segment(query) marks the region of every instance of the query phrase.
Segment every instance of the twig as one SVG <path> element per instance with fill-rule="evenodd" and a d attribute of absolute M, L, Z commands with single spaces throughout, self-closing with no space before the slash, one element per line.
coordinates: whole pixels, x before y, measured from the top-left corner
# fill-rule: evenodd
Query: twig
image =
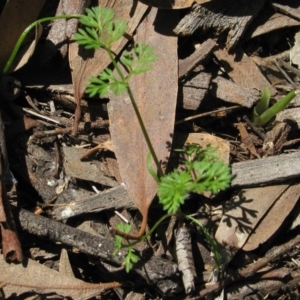
<path fill-rule="evenodd" d="M 185 118 L 176 122 L 175 125 L 176 125 L 192 120 L 206 116 L 225 111 L 239 109 L 237 108 L 241 108 L 241 106 L 231 106 L 233 107 L 223 108 L 216 110 L 204 113 L 199 114 Z"/>
<path fill-rule="evenodd" d="M 277 259 L 289 251 L 300 243 L 300 237 L 298 234 L 295 238 L 286 243 L 279 246 L 274 247 L 268 251 L 264 257 L 244 268 L 238 269 L 234 274 L 229 276 L 223 280 L 205 289 L 200 291 L 199 296 L 192 299 L 200 299 L 205 297 L 213 292 L 215 292 L 224 287 L 234 282 L 238 281 L 243 280 L 252 276 L 259 270 L 264 267 L 268 265 L 268 263 Z M 277 272 L 277 275 L 281 276 L 281 272 Z M 274 277 L 274 272 L 273 275 Z"/>
<path fill-rule="evenodd" d="M 122 249 L 115 255 L 113 255 L 115 248 L 113 239 L 111 237 L 105 238 L 85 232 L 61 223 L 30 212 L 26 210 L 22 209 L 18 211 L 20 224 L 22 229 L 30 233 L 54 242 L 60 242 L 65 245 L 77 248 L 82 252 L 98 257 L 114 265 L 121 265 L 123 261 L 127 251 Z M 169 261 L 163 260 L 157 257 L 153 256 L 145 262 L 144 258 L 139 262 L 134 270 L 147 281 L 154 284 L 161 280 L 164 278 L 171 278 L 175 276 L 176 272 L 176 265 Z M 163 278 L 162 277 L 162 269 L 163 271 Z"/>

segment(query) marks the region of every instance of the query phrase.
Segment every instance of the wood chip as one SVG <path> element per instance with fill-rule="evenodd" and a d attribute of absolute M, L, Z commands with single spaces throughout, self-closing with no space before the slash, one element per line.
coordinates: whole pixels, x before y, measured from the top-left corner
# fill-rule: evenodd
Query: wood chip
<path fill-rule="evenodd" d="M 212 52 L 216 46 L 216 42 L 212 39 L 208 39 L 200 45 L 200 46 L 193 54 L 186 58 L 182 60 L 179 60 L 179 73 L 178 75 L 180 79 L 184 76 L 188 76 L 188 75 L 197 65 L 201 64 L 203 65 L 209 58 L 212 53 Z"/>
<path fill-rule="evenodd" d="M 226 44 L 228 49 L 233 49 L 254 17 L 262 8 L 265 2 L 261 0 L 249 0 L 243 1 L 243 4 L 234 0 L 228 1 L 214 1 L 200 5 L 195 4 L 192 8 L 191 13 L 185 16 L 177 26 L 174 31 L 177 34 L 186 36 L 187 35 L 191 35 L 198 29 L 205 31 L 212 29 L 219 33 L 226 32 L 229 30 L 228 36 Z"/>
<path fill-rule="evenodd" d="M 293 178 L 298 177 L 300 173 L 300 152 L 298 151 L 293 153 L 274 156 L 261 159 L 251 160 L 232 164 L 232 169 L 233 179 L 231 185 L 232 187 L 243 186 L 252 186 L 280 182 Z"/>
<path fill-rule="evenodd" d="M 241 48 L 236 48 L 235 51 L 229 54 L 226 49 L 221 49 L 214 52 L 217 58 L 221 63 L 227 73 L 235 83 L 245 87 L 252 88 L 259 90 L 262 90 L 266 88 L 270 89 L 272 94 L 275 94 L 275 90 L 261 73 L 259 69 L 253 61 L 245 54 Z"/>
<path fill-rule="evenodd" d="M 118 186 L 104 191 L 91 197 L 69 203 L 65 206 L 58 206 L 54 208 L 53 213 L 57 220 L 62 220 L 78 215 L 85 213 L 92 212 L 98 212 L 107 209 L 112 209 L 131 208 L 135 207 L 128 194 L 126 190 L 123 186 Z"/>

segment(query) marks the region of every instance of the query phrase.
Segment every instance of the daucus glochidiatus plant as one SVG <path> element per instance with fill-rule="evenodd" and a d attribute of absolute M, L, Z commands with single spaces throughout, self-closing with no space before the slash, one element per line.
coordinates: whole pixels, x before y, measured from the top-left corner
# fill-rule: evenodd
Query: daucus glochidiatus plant
<path fill-rule="evenodd" d="M 144 73 L 151 69 L 151 63 L 155 61 L 156 56 L 152 47 L 142 44 L 138 44 L 134 45 L 131 52 L 124 51 L 120 57 L 121 62 L 127 69 L 125 74 L 117 63 L 115 55 L 111 49 L 112 43 L 121 38 L 125 33 L 127 28 L 125 22 L 114 18 L 114 14 L 112 10 L 104 8 L 95 7 L 86 10 L 86 15 L 80 16 L 80 23 L 85 26 L 79 29 L 75 36 L 77 43 L 88 49 L 94 49 L 103 48 L 108 54 L 115 70 L 107 68 L 96 77 L 92 77 L 85 91 L 91 96 L 104 96 L 111 92 L 116 94 L 127 93 L 129 96 L 140 125 L 150 153 L 149 157 L 154 159 L 158 172 L 158 177 L 148 163 L 148 170 L 154 177 L 158 183 L 158 194 L 159 200 L 167 214 L 162 217 L 149 231 L 149 232 L 133 243 L 124 244 L 122 236 L 115 236 L 116 253 L 122 248 L 127 248 L 128 252 L 125 258 L 124 263 L 127 272 L 131 270 L 133 264 L 137 262 L 138 256 L 134 253 L 133 246 L 137 243 L 147 238 L 157 227 L 163 220 L 174 214 L 178 214 L 194 222 L 201 227 L 214 253 L 217 269 L 220 265 L 220 258 L 217 244 L 203 225 L 194 218 L 180 212 L 180 206 L 184 203 L 186 196 L 190 193 L 202 193 L 205 191 L 210 191 L 216 193 L 227 188 L 230 185 L 231 177 L 229 166 L 219 160 L 214 149 L 210 147 L 203 149 L 196 145 L 189 145 L 180 151 L 186 153 L 187 159 L 184 163 L 185 169 L 181 171 L 175 170 L 168 174 L 163 174 L 161 167 L 148 135 L 131 89 L 129 84 L 130 78 L 136 74 Z M 117 227 L 117 229 L 126 233 L 131 230 L 131 226 L 126 224 L 120 223 Z"/>
<path fill-rule="evenodd" d="M 122 248 L 128 249 L 124 262 L 127 273 L 131 270 L 134 263 L 138 262 L 138 257 L 134 252 L 133 246 L 153 233 L 162 221 L 173 215 L 178 215 L 181 219 L 185 218 L 197 224 L 202 230 L 213 251 L 216 267 L 220 268 L 220 256 L 218 245 L 203 225 L 193 217 L 183 213 L 180 209 L 189 193 L 201 193 L 208 191 L 216 193 L 229 187 L 231 179 L 230 167 L 218 159 L 215 149 L 208 146 L 204 149 L 196 145 L 188 145 L 179 151 L 183 152 L 187 158 L 184 162 L 183 170 L 176 170 L 167 174 L 163 174 L 162 169 L 147 132 L 133 94 L 129 84 L 130 78 L 136 74 L 144 73 L 151 69 L 153 63 L 156 59 L 153 48 L 143 44 L 135 44 L 130 52 L 124 51 L 119 59 L 126 69 L 125 74 L 118 64 L 115 55 L 111 49 L 113 43 L 118 40 L 125 34 L 127 27 L 124 21 L 115 19 L 113 11 L 102 7 L 96 7 L 86 10 L 86 15 L 69 15 L 46 18 L 38 20 L 27 27 L 20 37 L 3 71 L 3 75 L 9 70 L 14 59 L 28 32 L 39 23 L 65 18 L 78 18 L 83 26 L 74 36 L 77 43 L 87 49 L 95 49 L 102 48 L 107 52 L 115 70 L 107 68 L 96 77 L 91 77 L 85 91 L 91 96 L 106 96 L 110 91 L 116 94 L 127 93 L 131 101 L 149 150 L 149 156 L 147 160 L 147 166 L 150 173 L 158 183 L 158 199 L 167 214 L 160 218 L 152 228 L 143 236 L 133 243 L 123 243 L 123 237 L 116 235 L 115 240 L 116 253 Z M 131 225 L 121 223 L 116 226 L 119 231 L 127 233 L 131 231 Z M 153 159 L 157 168 L 157 175 L 151 167 L 150 159 Z"/>

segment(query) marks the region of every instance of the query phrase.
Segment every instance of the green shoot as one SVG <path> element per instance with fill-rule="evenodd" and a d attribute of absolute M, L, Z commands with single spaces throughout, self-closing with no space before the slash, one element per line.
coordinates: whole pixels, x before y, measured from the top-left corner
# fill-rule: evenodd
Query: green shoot
<path fill-rule="evenodd" d="M 221 259 L 220 250 L 218 245 L 214 238 L 210 235 L 206 227 L 196 219 L 191 216 L 187 215 L 186 214 L 186 218 L 189 219 L 195 223 L 200 227 L 204 234 L 207 241 L 210 245 L 212 247 L 213 257 L 217 270 L 219 270 L 221 265 Z"/>
<path fill-rule="evenodd" d="M 295 91 L 292 91 L 282 98 L 275 104 L 269 108 L 267 107 L 269 106 L 270 92 L 268 89 L 264 89 L 266 90 L 263 90 L 262 95 L 260 100 L 257 104 L 253 111 L 253 121 L 254 125 L 259 127 L 264 125 L 268 122 L 280 112 L 284 110 L 290 102 L 294 99 L 296 95 Z"/>
<path fill-rule="evenodd" d="M 255 116 L 259 116 L 265 112 L 269 107 L 269 103 L 271 95 L 271 91 L 269 89 L 266 89 L 262 90 L 261 98 L 256 105 L 253 112 L 254 112 Z"/>
<path fill-rule="evenodd" d="M 216 193 L 229 187 L 232 177 L 229 166 L 219 160 L 215 149 L 208 145 L 206 148 L 202 148 L 198 145 L 194 144 L 189 144 L 182 149 L 176 150 L 184 153 L 187 158 L 184 162 L 185 170 L 181 171 L 177 170 L 165 175 L 159 179 L 156 178 L 156 173 L 153 174 L 158 181 L 158 193 L 159 201 L 167 212 L 150 230 L 148 233 L 132 244 L 126 245 L 122 244 L 121 248 L 133 246 L 139 242 L 146 239 L 159 225 L 165 219 L 175 214 L 180 216 L 182 218 L 186 218 L 197 224 L 202 230 L 207 241 L 210 245 L 214 255 L 214 259 L 216 267 L 219 270 L 221 263 L 220 252 L 218 244 L 210 234 L 204 225 L 194 218 L 184 214 L 180 211 L 180 207 L 184 204 L 186 196 L 190 193 L 202 193 L 205 191 L 209 191 Z M 151 174 L 154 172 L 148 163 L 148 169 Z M 115 239 L 120 239 L 120 237 L 115 237 Z"/>
<path fill-rule="evenodd" d="M 133 249 L 131 245 L 125 245 L 128 249 L 128 251 L 124 259 L 123 264 L 127 273 L 132 269 L 134 263 L 136 263 L 139 259 L 139 257 L 135 254 Z M 115 235 L 114 243 L 116 248 L 113 255 L 116 255 L 119 251 L 120 249 L 124 248 L 124 246 L 122 243 L 123 239 L 121 236 Z M 130 224 L 126 224 L 126 223 L 121 222 L 116 225 L 116 227 L 117 229 L 123 232 L 128 233 L 131 231 L 132 227 Z"/>

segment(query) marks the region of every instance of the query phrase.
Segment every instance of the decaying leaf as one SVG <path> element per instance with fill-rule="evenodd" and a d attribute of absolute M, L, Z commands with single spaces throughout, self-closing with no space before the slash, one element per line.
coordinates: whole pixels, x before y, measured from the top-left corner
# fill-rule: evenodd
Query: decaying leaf
<path fill-rule="evenodd" d="M 291 186 L 279 197 L 255 230 L 250 236 L 243 248 L 244 251 L 250 251 L 255 249 L 261 244 L 267 241 L 278 229 L 282 225 L 284 221 L 289 215 L 292 210 L 298 201 L 297 195 L 300 195 L 300 183 Z"/>
<path fill-rule="evenodd" d="M 0 68 L 2 71 L 19 37 L 26 27 L 36 20 L 41 9 L 44 4 L 45 0 L 31 0 L 25 2 L 21 0 L 9 0 L 1 13 L 0 22 L 0 37 L 1 35 L 0 44 Z M 26 56 L 23 51 L 23 55 L 19 55 L 16 60 L 17 62 L 18 68 L 27 62 L 28 58 L 22 60 L 22 56 Z M 35 41 L 30 45 L 26 47 L 28 52 L 32 54 L 33 51 L 38 38 L 37 34 Z"/>
<path fill-rule="evenodd" d="M 164 163 L 167 161 L 172 141 L 177 94 L 178 63 L 177 58 L 177 38 L 171 33 L 176 24 L 178 15 L 176 11 L 172 11 L 152 9 L 138 29 L 135 39 L 136 43 L 143 43 L 155 47 L 157 58 L 152 69 L 146 73 L 134 76 L 129 83 L 132 89 L 144 123 L 158 158 Z M 127 95 L 111 96 L 108 108 L 110 123 L 111 136 L 115 152 L 119 165 L 120 173 L 130 195 L 140 211 L 143 217 L 143 222 L 139 235 L 143 234 L 147 223 L 147 217 L 148 209 L 156 193 L 157 186 L 156 182 L 148 172 L 146 164 L 146 158 L 149 152 L 139 124 L 131 103 Z M 167 18 L 168 22 L 164 22 Z"/>
<path fill-rule="evenodd" d="M 1 272 L 0 279 L 0 283 L 5 283 L 6 285 L 3 290 L 7 299 L 13 295 L 15 297 L 23 293 L 30 291 L 37 291 L 40 293 L 47 293 L 52 292 L 66 297 L 70 297 L 75 300 L 88 299 L 98 294 L 103 290 L 117 287 L 121 285 L 116 282 L 100 284 L 95 284 L 87 283 L 75 278 L 69 277 L 34 261 L 30 259 L 24 259 L 23 264 L 7 264 L 1 255 L 0 258 L 0 266 Z"/>
<path fill-rule="evenodd" d="M 227 262 L 229 262 L 239 249 L 243 247 L 251 235 L 256 229 L 258 225 L 263 219 L 274 204 L 282 195 L 286 191 L 290 184 L 278 184 L 280 185 L 267 186 L 254 188 L 244 189 L 232 198 L 228 204 L 227 208 L 221 220 L 215 236 L 216 240 L 228 250 L 226 257 L 222 257 Z"/>

